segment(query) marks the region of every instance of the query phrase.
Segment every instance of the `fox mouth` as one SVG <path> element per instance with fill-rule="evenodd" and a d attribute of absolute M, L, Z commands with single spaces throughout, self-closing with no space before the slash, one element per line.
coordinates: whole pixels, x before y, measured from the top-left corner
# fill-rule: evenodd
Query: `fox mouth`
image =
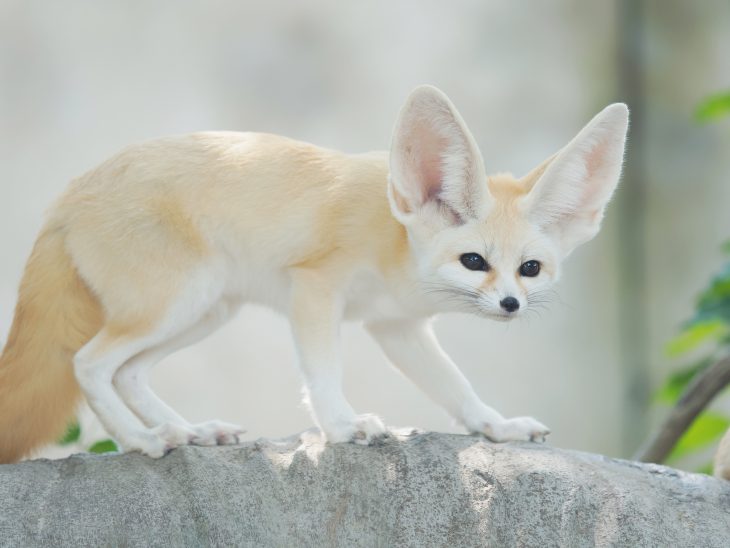
<path fill-rule="evenodd" d="M 515 312 L 497 311 L 490 309 L 483 309 L 483 311 L 480 315 L 489 319 L 502 322 L 508 322 L 513 320 L 520 316 L 520 313 L 516 311 Z"/>

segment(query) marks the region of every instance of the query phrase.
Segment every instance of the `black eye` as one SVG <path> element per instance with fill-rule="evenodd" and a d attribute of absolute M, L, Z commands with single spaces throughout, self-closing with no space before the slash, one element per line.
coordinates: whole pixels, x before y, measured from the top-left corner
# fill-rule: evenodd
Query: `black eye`
<path fill-rule="evenodd" d="M 460 261 L 465 268 L 476 271 L 481 270 L 485 271 L 489 270 L 489 266 L 485 259 L 480 255 L 476 253 L 466 253 L 460 256 Z"/>
<path fill-rule="evenodd" d="M 531 260 L 526 262 L 521 265 L 519 271 L 521 276 L 530 277 L 534 277 L 538 275 L 540 271 L 541 266 L 539 262 L 534 260 Z"/>

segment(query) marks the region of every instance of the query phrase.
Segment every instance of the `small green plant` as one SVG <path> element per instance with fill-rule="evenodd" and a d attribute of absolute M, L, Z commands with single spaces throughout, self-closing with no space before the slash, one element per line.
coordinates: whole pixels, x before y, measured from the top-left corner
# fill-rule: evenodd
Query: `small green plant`
<path fill-rule="evenodd" d="M 62 446 L 70 445 L 79 441 L 81 434 L 81 428 L 78 422 L 74 420 L 68 427 L 66 432 L 57 443 Z M 97 453 L 118 452 L 119 450 L 115 442 L 110 439 L 103 439 L 92 444 L 87 450 L 92 453 Z"/>
<path fill-rule="evenodd" d="M 670 357 L 680 357 L 705 349 L 703 357 L 670 375 L 656 395 L 656 399 L 664 404 L 676 405 L 691 382 L 723 355 L 730 353 L 730 258 L 698 298 L 694 315 L 683 327 L 679 334 L 667 344 L 666 352 Z M 713 411 L 704 410 L 697 417 L 673 448 L 667 460 L 671 462 L 700 451 L 715 443 L 730 426 L 730 417 Z M 710 96 L 700 103 L 694 113 L 698 122 L 705 123 L 730 115 L 730 92 L 724 92 Z M 723 245 L 724 253 L 730 257 L 730 240 Z M 707 463 L 697 471 L 709 472 L 711 465 Z"/>
<path fill-rule="evenodd" d="M 79 440 L 81 431 L 80 426 L 78 422 L 74 421 L 68 427 L 65 433 L 57 443 L 62 446 L 69 445 L 75 443 Z"/>
<path fill-rule="evenodd" d="M 92 453 L 99 453 L 118 452 L 119 449 L 115 442 L 111 439 L 105 439 L 96 442 L 89 447 L 88 451 Z"/>
<path fill-rule="evenodd" d="M 724 354 L 730 353 L 730 240 L 722 246 L 729 257 L 720 271 L 711 281 L 709 285 L 699 296 L 694 316 L 685 325 L 678 335 L 667 344 L 666 353 L 673 358 L 704 350 L 703 357 L 670 375 L 656 395 L 657 400 L 666 404 L 675 405 L 691 381 Z M 705 410 L 697 418 L 676 444 L 668 458 L 670 462 L 701 450 L 716 442 L 730 426 L 730 418 L 718 412 Z M 703 466 L 702 472 L 708 468 Z"/>

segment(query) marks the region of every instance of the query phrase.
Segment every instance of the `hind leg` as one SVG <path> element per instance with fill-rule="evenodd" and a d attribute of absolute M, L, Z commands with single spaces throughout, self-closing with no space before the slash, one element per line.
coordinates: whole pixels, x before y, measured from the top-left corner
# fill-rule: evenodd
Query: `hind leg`
<path fill-rule="evenodd" d="M 128 359 L 158 342 L 154 334 L 136 337 L 131 335 L 119 336 L 108 328 L 104 328 L 77 353 L 74 359 L 74 368 L 76 376 L 89 404 L 105 428 L 125 451 L 138 451 L 153 457 L 160 457 L 180 442 L 180 432 L 173 436 L 171 431 L 163 433 L 145 427 L 119 397 L 113 388 L 112 381 L 115 372 Z"/>
<path fill-rule="evenodd" d="M 114 301 L 114 307 L 106 309 L 107 323 L 74 357 L 74 372 L 89 404 L 105 428 L 119 443 L 124 450 L 137 450 L 154 457 L 159 457 L 173 447 L 189 443 L 197 435 L 182 421 L 168 422 L 151 428 L 143 424 L 114 389 L 113 380 L 116 373 L 128 361 L 178 336 L 197 324 L 220 298 L 220 288 L 206 271 L 186 273 L 185 279 L 170 280 L 169 286 L 185 287 L 175 295 L 168 294 L 167 299 L 160 299 L 161 287 L 150 286 L 155 292 L 145 286 L 137 287 L 139 295 L 134 299 Z M 146 294 L 139 293 L 144 289 L 148 289 Z M 130 302 L 136 306 L 129 307 Z"/>
<path fill-rule="evenodd" d="M 178 350 L 202 340 L 223 325 L 240 307 L 240 302 L 218 301 L 194 326 L 154 347 L 144 351 L 130 359 L 119 368 L 113 379 L 117 392 L 126 404 L 146 426 L 176 430 L 182 429 L 190 433 L 190 442 L 199 445 L 234 444 L 240 442 L 239 438 L 245 431 L 239 426 L 218 421 L 208 421 L 200 424 L 192 425 L 161 400 L 148 385 L 147 371 L 166 356 Z"/>

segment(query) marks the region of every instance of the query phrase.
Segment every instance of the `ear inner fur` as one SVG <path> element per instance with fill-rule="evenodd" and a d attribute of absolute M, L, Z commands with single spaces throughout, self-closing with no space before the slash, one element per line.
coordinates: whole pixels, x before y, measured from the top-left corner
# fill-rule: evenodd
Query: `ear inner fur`
<path fill-rule="evenodd" d="M 425 218 L 428 213 L 427 203 L 436 203 L 439 207 L 434 211 L 441 214 L 447 224 L 462 224 L 470 219 L 478 219 L 484 216 L 488 200 L 488 191 L 483 182 L 486 178 L 482 159 L 471 134 L 453 105 L 443 93 L 429 86 L 423 86 L 416 89 L 409 97 L 400 114 L 394 130 L 391 151 L 391 176 L 393 213 L 398 219 L 406 222 L 409 212 Z"/>
<path fill-rule="evenodd" d="M 592 119 L 567 146 L 522 178 L 531 188 L 524 201 L 525 209 L 531 221 L 552 232 L 559 239 L 565 256 L 577 246 L 591 239 L 598 231 L 604 210 L 617 185 L 621 171 L 628 121 L 628 110 L 624 104 L 615 104 L 607 107 Z"/>

